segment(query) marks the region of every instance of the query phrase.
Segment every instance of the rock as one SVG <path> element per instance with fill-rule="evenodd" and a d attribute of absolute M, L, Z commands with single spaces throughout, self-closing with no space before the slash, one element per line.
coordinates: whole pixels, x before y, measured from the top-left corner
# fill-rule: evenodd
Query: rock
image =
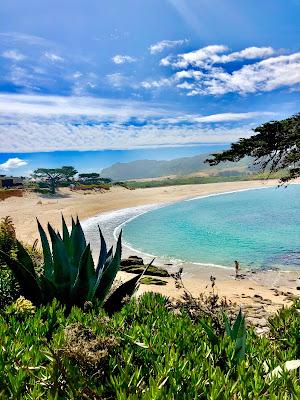
<path fill-rule="evenodd" d="M 123 266 L 142 265 L 144 265 L 143 259 L 141 257 L 135 256 L 130 256 L 126 259 L 121 260 L 121 261 L 120 265 Z"/>
<path fill-rule="evenodd" d="M 144 276 L 141 280 L 140 282 L 143 284 L 148 285 L 156 285 L 163 286 L 167 284 L 167 282 L 163 280 L 155 278 L 150 277 L 148 276 Z"/>
<path fill-rule="evenodd" d="M 254 329 L 255 333 L 259 336 L 264 336 L 268 335 L 269 331 L 270 333 L 270 328 L 266 326 L 262 327 L 257 327 Z"/>
<path fill-rule="evenodd" d="M 145 274 L 145 275 L 154 276 L 164 277 L 168 277 L 170 276 L 168 272 L 164 269 L 153 265 L 150 265 L 147 270 Z M 139 274 L 143 272 L 146 266 L 142 265 L 130 265 L 128 266 L 121 266 L 121 270 L 130 273 L 134 273 Z"/>
<path fill-rule="evenodd" d="M 258 327 L 266 327 L 267 323 L 267 322 L 266 318 L 247 317 L 247 322 L 251 325 Z"/>

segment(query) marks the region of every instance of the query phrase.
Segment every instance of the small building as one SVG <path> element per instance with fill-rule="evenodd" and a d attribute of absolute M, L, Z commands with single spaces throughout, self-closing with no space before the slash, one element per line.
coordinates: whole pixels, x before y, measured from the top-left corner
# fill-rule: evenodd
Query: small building
<path fill-rule="evenodd" d="M 21 177 L 14 177 L 10 176 L 0 175 L 0 188 L 7 188 L 18 187 L 22 187 L 23 185 L 23 178 Z"/>

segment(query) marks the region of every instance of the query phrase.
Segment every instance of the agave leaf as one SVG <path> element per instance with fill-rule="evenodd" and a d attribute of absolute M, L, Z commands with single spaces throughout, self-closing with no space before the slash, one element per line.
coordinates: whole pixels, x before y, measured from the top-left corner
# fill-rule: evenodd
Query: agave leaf
<path fill-rule="evenodd" d="M 37 276 L 32 274 L 33 273 L 29 270 L 22 264 L 19 261 L 12 258 L 8 255 L 0 250 L 1 256 L 7 265 L 12 271 L 20 286 L 25 297 L 32 301 L 36 304 L 40 304 L 42 299 L 42 295 L 41 290 Z"/>
<path fill-rule="evenodd" d="M 83 304 L 86 300 L 92 300 L 92 296 L 94 287 L 95 286 L 96 276 L 94 264 L 90 248 L 90 244 L 88 244 L 85 249 L 82 255 L 79 266 L 78 273 L 75 283 L 72 290 L 72 297 L 78 305 L 78 301 Z"/>
<path fill-rule="evenodd" d="M 41 240 L 43 252 L 44 262 L 44 273 L 47 278 L 51 280 L 53 276 L 53 263 L 52 256 L 48 240 L 46 234 L 39 221 L 37 219 L 38 228 Z"/>
<path fill-rule="evenodd" d="M 233 326 L 231 332 L 231 338 L 232 340 L 236 340 L 237 339 L 241 324 L 242 324 L 243 317 L 241 309 L 240 309 Z"/>
<path fill-rule="evenodd" d="M 131 297 L 137 289 L 139 285 L 141 279 L 145 274 L 148 269 L 153 263 L 155 259 L 153 259 L 145 268 L 143 272 L 124 283 L 113 292 L 106 301 L 104 305 L 105 311 L 110 315 L 114 314 L 113 313 L 121 310 L 125 297 Z"/>
<path fill-rule="evenodd" d="M 211 328 L 208 324 L 206 324 L 204 320 L 201 320 L 199 321 L 204 330 L 208 337 L 212 345 L 214 345 L 218 343 L 218 338 Z"/>
<path fill-rule="evenodd" d="M 222 312 L 225 328 L 225 331 L 228 337 L 232 338 L 232 333 L 230 323 L 228 319 L 228 317 L 226 313 L 224 312 Z"/>
<path fill-rule="evenodd" d="M 100 252 L 97 266 L 96 271 L 97 276 L 98 276 L 100 271 L 104 268 L 105 262 L 107 258 L 107 248 L 106 243 L 101 230 L 99 226 L 98 226 L 100 237 L 101 244 L 100 245 Z"/>
<path fill-rule="evenodd" d="M 98 287 L 96 290 L 95 295 L 100 301 L 104 301 L 111 287 L 119 269 L 120 269 L 121 253 L 121 238 L 122 232 L 121 232 L 118 239 L 115 254 L 111 262 L 105 267 Z"/>
<path fill-rule="evenodd" d="M 237 337 L 235 343 L 235 358 L 238 362 L 242 359 L 244 358 L 246 349 L 246 328 L 245 319 L 243 315 L 240 323 L 238 332 Z"/>
<path fill-rule="evenodd" d="M 50 302 L 56 297 L 57 293 L 56 288 L 52 281 L 48 279 L 45 275 L 41 275 L 39 278 L 40 285 L 44 303 L 48 303 Z"/>
<path fill-rule="evenodd" d="M 17 259 L 20 264 L 24 265 L 25 268 L 29 271 L 30 271 L 33 276 L 37 278 L 34 266 L 32 259 L 21 243 L 18 241 L 16 242 L 17 248 Z"/>
<path fill-rule="evenodd" d="M 113 247 L 111 247 L 108 252 L 107 255 L 107 256 L 106 260 L 104 264 L 103 271 L 105 271 L 110 264 L 113 258 Z"/>
<path fill-rule="evenodd" d="M 72 255 L 71 250 L 71 245 L 70 236 L 65 220 L 63 214 L 62 216 L 62 227 L 63 241 L 65 245 L 68 255 L 70 256 Z"/>
<path fill-rule="evenodd" d="M 71 285 L 70 286 L 71 278 L 71 267 L 67 252 L 64 244 L 61 238 L 57 235 L 49 223 L 48 228 L 52 243 L 53 263 L 53 282 L 56 287 L 61 299 L 67 300 Z"/>
<path fill-rule="evenodd" d="M 83 253 L 86 247 L 86 242 L 84 234 L 80 223 L 77 218 L 77 220 L 76 224 L 75 224 L 73 219 L 72 224 L 73 225 L 71 234 L 70 238 L 71 244 L 72 259 L 72 263 L 76 269 L 79 267 L 80 260 Z"/>
<path fill-rule="evenodd" d="M 110 316 L 114 313 L 120 311 L 123 305 L 124 300 L 127 296 L 131 297 L 134 293 L 137 288 L 138 284 L 139 281 L 143 274 L 139 274 L 121 285 L 111 294 L 104 304 L 104 309 Z"/>

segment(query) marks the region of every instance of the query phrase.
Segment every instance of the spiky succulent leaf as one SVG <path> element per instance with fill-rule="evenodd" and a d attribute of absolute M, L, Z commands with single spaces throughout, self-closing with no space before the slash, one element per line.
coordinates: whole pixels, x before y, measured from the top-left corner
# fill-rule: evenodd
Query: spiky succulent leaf
<path fill-rule="evenodd" d="M 69 297 L 70 293 L 71 273 L 71 268 L 70 260 L 67 253 L 65 246 L 62 239 L 57 235 L 49 223 L 48 228 L 51 239 L 52 244 L 53 264 L 53 282 L 57 290 L 58 295 L 60 296 L 60 300 L 67 301 Z"/>
<path fill-rule="evenodd" d="M 49 243 L 46 234 L 39 221 L 37 219 L 38 228 L 41 240 L 43 252 L 44 262 L 44 273 L 47 278 L 47 279 L 51 280 L 53 277 L 53 263 L 52 256 Z"/>
<path fill-rule="evenodd" d="M 231 330 L 231 338 L 232 340 L 236 340 L 237 339 L 241 324 L 242 324 L 243 318 L 242 312 L 241 309 L 240 309 L 233 326 Z"/>
<path fill-rule="evenodd" d="M 41 290 L 37 276 L 35 275 L 16 259 L 12 258 L 8 255 L 0 250 L 1 256 L 7 265 L 12 271 L 20 286 L 24 296 L 35 303 L 40 304 L 42 301 L 42 295 Z"/>
<path fill-rule="evenodd" d="M 199 321 L 204 330 L 207 335 L 209 340 L 210 340 L 211 344 L 214 345 L 218 343 L 218 339 L 217 335 L 213 332 L 212 328 L 203 320 L 201 320 Z"/>
<path fill-rule="evenodd" d="M 107 267 L 105 267 L 98 287 L 95 293 L 95 295 L 100 301 L 104 301 L 111 287 L 119 269 L 120 269 L 121 253 L 121 238 L 122 232 L 121 232 L 118 239 L 115 254 L 111 261 Z"/>
<path fill-rule="evenodd" d="M 138 283 L 143 274 L 139 274 L 121 285 L 113 292 L 105 302 L 103 307 L 108 314 L 111 315 L 116 312 L 120 311 L 123 305 L 125 297 L 131 297 L 137 289 Z"/>
<path fill-rule="evenodd" d="M 68 230 L 63 214 L 62 216 L 62 227 L 63 241 L 65 245 L 67 252 L 70 258 L 72 256 L 71 245 L 70 235 Z"/>
<path fill-rule="evenodd" d="M 223 314 L 223 319 L 225 327 L 225 331 L 228 337 L 232 338 L 232 333 L 230 323 L 227 315 L 224 311 L 222 314 Z"/>
<path fill-rule="evenodd" d="M 57 291 L 55 286 L 52 281 L 48 279 L 45 275 L 41 275 L 39 278 L 39 283 L 41 290 L 43 303 L 48 303 L 52 301 L 56 296 L 57 298 Z"/>
<path fill-rule="evenodd" d="M 90 248 L 90 244 L 88 244 L 85 249 L 82 255 L 79 265 L 78 274 L 73 288 L 72 289 L 72 297 L 73 301 L 77 304 L 82 304 L 86 301 L 92 300 L 94 285 L 95 287 L 96 277 L 95 268 Z"/>
<path fill-rule="evenodd" d="M 106 243 L 101 230 L 99 226 L 98 226 L 100 237 L 100 252 L 97 266 L 96 271 L 97 276 L 99 275 L 100 271 L 104 268 L 105 262 L 107 258 L 107 248 Z"/>
<path fill-rule="evenodd" d="M 32 260 L 32 259 L 21 243 L 18 241 L 16 241 L 17 251 L 17 258 L 18 262 L 22 264 L 28 271 L 30 271 L 33 276 L 37 278 L 33 261 Z"/>
<path fill-rule="evenodd" d="M 246 329 L 245 318 L 246 317 L 242 316 L 237 335 L 235 342 L 235 359 L 239 362 L 240 360 L 244 358 L 246 350 Z"/>
<path fill-rule="evenodd" d="M 76 224 L 72 218 L 72 229 L 70 237 L 71 245 L 72 259 L 72 263 L 77 269 L 79 266 L 80 260 L 83 253 L 86 247 L 86 242 L 83 230 L 82 229 L 81 225 L 78 218 Z"/>

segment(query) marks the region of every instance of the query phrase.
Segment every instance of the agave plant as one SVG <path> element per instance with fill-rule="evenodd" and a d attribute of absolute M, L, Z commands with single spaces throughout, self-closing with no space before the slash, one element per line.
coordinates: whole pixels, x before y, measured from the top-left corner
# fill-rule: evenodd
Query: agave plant
<path fill-rule="evenodd" d="M 138 284 L 142 274 L 138 275 L 123 284 L 110 295 L 110 292 L 117 273 L 120 267 L 121 255 L 121 232 L 119 236 L 114 255 L 113 248 L 108 249 L 100 228 L 99 232 L 101 245 L 98 262 L 95 267 L 90 247 L 86 242 L 85 236 L 78 218 L 75 222 L 72 217 L 72 228 L 70 233 L 62 215 L 62 235 L 54 230 L 49 223 L 48 228 L 51 244 L 51 248 L 46 234 L 41 224 L 37 220 L 43 252 L 44 263 L 42 273 L 38 274 L 32 259 L 21 243 L 17 240 L 16 247 L 16 256 L 12 257 L 0 251 L 3 258 L 14 274 L 22 290 L 24 296 L 36 305 L 50 303 L 55 297 L 69 308 L 75 305 L 82 307 L 87 302 L 93 302 L 97 299 L 108 312 L 118 311 L 122 306 L 123 299 L 133 294 Z"/>
<path fill-rule="evenodd" d="M 236 363 L 240 362 L 245 356 L 246 346 L 246 337 L 247 333 L 245 321 L 245 317 L 240 308 L 240 310 L 234 322 L 232 328 L 227 316 L 224 312 L 223 317 L 225 328 L 225 332 L 228 337 L 233 341 L 235 350 L 234 359 Z M 219 342 L 219 338 L 209 325 L 203 320 L 201 320 L 200 323 L 205 331 L 210 341 L 214 345 Z"/>

